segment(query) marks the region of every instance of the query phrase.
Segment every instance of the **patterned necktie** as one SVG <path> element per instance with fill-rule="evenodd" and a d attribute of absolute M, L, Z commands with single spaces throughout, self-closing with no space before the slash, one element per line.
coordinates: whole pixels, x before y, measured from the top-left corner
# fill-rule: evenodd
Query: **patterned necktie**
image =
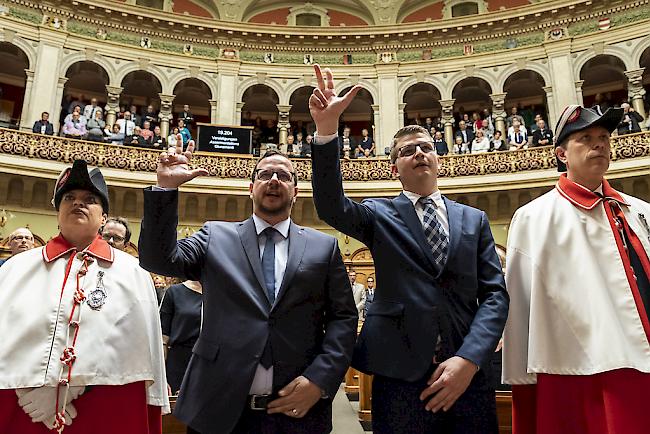
<path fill-rule="evenodd" d="M 448 238 L 442 227 L 436 215 L 435 205 L 433 201 L 430 197 L 421 197 L 418 201 L 421 205 L 423 209 L 423 227 L 425 236 L 433 254 L 434 262 L 437 267 L 437 271 L 440 272 L 446 260 L 448 245 Z"/>
<path fill-rule="evenodd" d="M 262 233 L 267 236 L 262 258 L 262 266 L 266 289 L 271 305 L 275 302 L 275 298 L 275 235 L 278 231 L 272 227 L 267 227 Z"/>

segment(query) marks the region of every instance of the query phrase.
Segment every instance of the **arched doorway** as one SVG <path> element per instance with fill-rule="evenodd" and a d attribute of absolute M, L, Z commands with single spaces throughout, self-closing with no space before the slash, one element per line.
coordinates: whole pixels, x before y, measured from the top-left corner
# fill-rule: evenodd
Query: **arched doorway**
<path fill-rule="evenodd" d="M 247 88 L 242 97 L 243 105 L 241 115 L 241 125 L 256 125 L 260 122 L 262 131 L 261 136 L 255 137 L 255 141 L 254 146 L 259 146 L 263 143 L 269 143 L 278 144 L 279 139 L 278 130 L 278 110 L 279 98 L 276 92 L 269 86 L 262 84 L 256 84 Z"/>
<path fill-rule="evenodd" d="M 159 95 L 162 91 L 162 86 L 160 81 L 155 75 L 150 72 L 142 70 L 137 70 L 126 75 L 122 81 L 121 86 L 123 89 L 120 98 L 120 111 L 125 108 L 132 112 L 131 107 L 135 105 L 135 109 L 137 116 L 133 118 L 142 126 L 142 120 L 145 111 L 150 104 L 157 113 L 160 109 L 160 99 Z"/>
<path fill-rule="evenodd" d="M 409 87 L 404 94 L 403 101 L 406 104 L 404 110 L 404 125 L 416 124 L 421 125 L 425 124 L 427 118 L 431 118 L 434 126 L 437 118 L 441 117 L 441 107 L 440 103 L 441 95 L 440 91 L 434 86 L 428 83 L 419 82 Z"/>
<path fill-rule="evenodd" d="M 456 121 L 456 127 L 458 127 L 458 122 L 465 119 L 465 115 L 471 121 L 473 113 L 481 115 L 485 109 L 491 110 L 492 103 L 490 95 L 492 93 L 492 89 L 488 82 L 481 78 L 475 77 L 469 77 L 462 80 L 453 87 L 452 94 L 452 98 L 455 99 L 454 106 L 454 114 Z"/>
<path fill-rule="evenodd" d="M 71 65 L 67 70 L 65 75 L 67 79 L 64 86 L 63 99 L 61 104 L 60 121 L 62 124 L 64 118 L 72 111 L 75 105 L 80 105 L 83 115 L 85 106 L 96 100 L 97 106 L 103 109 L 107 101 L 107 93 L 106 86 L 109 82 L 109 77 L 104 68 L 93 62 L 89 61 L 80 61 Z"/>
<path fill-rule="evenodd" d="M 644 104 L 646 107 L 646 117 L 650 111 L 650 46 L 644 50 L 641 56 L 639 66 L 644 69 L 642 81 L 644 89 L 645 89 Z"/>
<path fill-rule="evenodd" d="M 518 112 L 524 119 L 526 127 L 530 130 L 533 125 L 535 117 L 538 113 L 548 124 L 549 120 L 549 115 L 546 97 L 546 93 L 543 88 L 545 84 L 543 77 L 537 72 L 529 70 L 519 70 L 508 77 L 505 82 L 504 87 L 504 93 L 506 93 L 505 104 L 507 108 L 507 113 L 511 113 L 510 108 L 514 107 L 518 107 Z"/>
<path fill-rule="evenodd" d="M 0 62 L 0 127 L 18 128 L 21 122 L 26 89 L 26 82 L 27 76 L 25 71 L 30 68 L 28 57 L 19 47 L 7 42 L 0 42 L 0 54 L 2 57 L 2 62 Z"/>
<path fill-rule="evenodd" d="M 291 94 L 290 101 L 291 109 L 289 119 L 292 132 L 295 136 L 299 132 L 303 133 L 303 138 L 306 138 L 306 135 L 315 133 L 315 125 L 312 120 L 308 105 L 308 101 L 313 91 L 314 87 L 312 86 L 304 86 L 297 89 Z"/>
<path fill-rule="evenodd" d="M 363 128 L 367 129 L 372 137 L 375 137 L 374 130 L 374 112 L 372 106 L 374 102 L 372 95 L 365 89 L 361 89 L 357 94 L 348 107 L 342 114 L 339 124 L 340 135 L 345 127 L 349 127 L 351 131 L 351 136 L 357 139 L 361 138 L 361 132 Z M 340 95 L 345 95 L 352 87 L 344 88 Z M 378 145 L 377 144 L 378 152 L 381 152 Z"/>
<path fill-rule="evenodd" d="M 175 96 L 174 101 L 174 108 L 173 112 L 176 118 L 178 113 L 182 113 L 186 104 L 191 112 L 194 119 L 190 129 L 193 137 L 198 137 L 197 132 L 197 122 L 206 123 L 210 123 L 211 118 L 210 115 L 211 111 L 210 100 L 212 96 L 209 86 L 204 82 L 196 78 L 186 78 L 177 83 L 173 92 Z"/>
<path fill-rule="evenodd" d="M 611 55 L 598 55 L 584 64 L 580 72 L 580 79 L 583 80 L 582 89 L 583 105 L 586 107 L 591 107 L 599 103 L 602 108 L 620 105 L 628 100 L 627 87 L 628 80 L 624 73 L 626 69 L 624 62 L 620 59 Z"/>

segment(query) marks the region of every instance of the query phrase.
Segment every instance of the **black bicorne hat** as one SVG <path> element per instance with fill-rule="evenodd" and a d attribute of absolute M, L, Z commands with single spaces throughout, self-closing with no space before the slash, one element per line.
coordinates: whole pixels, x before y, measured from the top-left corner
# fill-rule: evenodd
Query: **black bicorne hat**
<path fill-rule="evenodd" d="M 90 191 L 98 195 L 101 200 L 104 213 L 108 214 L 109 210 L 109 199 L 107 186 L 101 171 L 97 168 L 88 171 L 87 162 L 83 160 L 75 160 L 72 167 L 69 167 L 62 171 L 56 182 L 54 191 L 53 204 L 58 211 L 64 193 L 73 190 L 78 189 Z"/>

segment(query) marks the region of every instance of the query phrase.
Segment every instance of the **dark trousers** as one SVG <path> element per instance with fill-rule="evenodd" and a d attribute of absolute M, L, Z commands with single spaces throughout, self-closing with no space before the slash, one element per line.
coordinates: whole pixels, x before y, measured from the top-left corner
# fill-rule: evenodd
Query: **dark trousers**
<path fill-rule="evenodd" d="M 489 387 L 484 373 L 480 370 L 466 391 L 447 412 L 440 410 L 435 414 L 425 409 L 426 401 L 420 401 L 419 397 L 421 392 L 426 388 L 430 373 L 419 381 L 411 382 L 375 375 L 373 379 L 372 398 L 372 426 L 374 434 L 498 434 L 498 424 L 496 414 L 496 403 L 494 390 Z"/>
<path fill-rule="evenodd" d="M 331 400 L 320 399 L 303 418 L 298 419 L 279 414 L 268 415 L 265 411 L 253 410 L 249 408 L 245 408 L 232 434 L 326 434 L 331 432 L 332 428 Z"/>

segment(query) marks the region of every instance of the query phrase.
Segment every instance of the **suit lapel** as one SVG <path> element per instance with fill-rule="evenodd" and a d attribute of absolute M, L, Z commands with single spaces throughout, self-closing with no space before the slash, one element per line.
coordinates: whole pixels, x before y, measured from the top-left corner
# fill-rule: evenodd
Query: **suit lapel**
<path fill-rule="evenodd" d="M 433 255 L 430 247 L 425 237 L 423 227 L 416 213 L 412 202 L 402 193 L 392 201 L 393 203 L 405 223 L 414 237 L 420 247 L 430 266 L 434 269 Z"/>
<path fill-rule="evenodd" d="M 446 258 L 445 267 L 449 259 L 456 250 L 462 234 L 463 211 L 463 207 L 457 203 L 443 196 L 443 198 L 447 211 L 449 227 L 449 246 Z"/>
<path fill-rule="evenodd" d="M 259 287 L 264 294 L 264 297 L 270 302 L 266 289 L 260 257 L 258 239 L 254 222 L 252 217 L 237 225 L 237 230 L 239 234 L 244 250 L 247 256 L 252 269 L 259 283 Z"/>
<path fill-rule="evenodd" d="M 304 229 L 291 222 L 289 232 L 289 245 L 287 262 L 285 271 L 281 285 L 273 307 L 273 309 L 277 306 L 287 290 L 303 257 L 306 245 L 306 238 Z"/>

